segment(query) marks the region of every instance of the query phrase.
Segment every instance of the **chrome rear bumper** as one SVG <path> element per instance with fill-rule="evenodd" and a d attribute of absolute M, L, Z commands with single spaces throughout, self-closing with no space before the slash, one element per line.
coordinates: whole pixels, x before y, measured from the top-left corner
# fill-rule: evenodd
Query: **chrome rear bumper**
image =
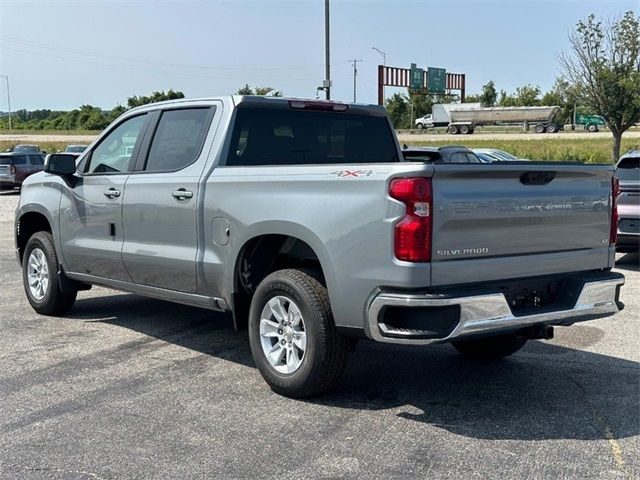
<path fill-rule="evenodd" d="M 504 294 L 499 291 L 466 296 L 452 296 L 448 294 L 422 294 L 380 293 L 373 298 L 368 309 L 367 334 L 371 339 L 381 342 L 389 343 L 421 345 L 446 342 L 462 337 L 486 335 L 513 330 L 539 324 L 555 325 L 572 323 L 610 316 L 620 311 L 623 305 L 618 302 L 619 287 L 624 284 L 624 277 L 616 273 L 606 273 L 602 278 L 584 283 L 572 307 L 563 309 L 541 308 L 540 313 L 516 314 L 512 311 Z M 381 319 L 384 309 L 388 307 L 418 308 L 423 307 L 452 307 L 459 307 L 459 318 L 454 328 L 447 334 L 439 338 L 421 338 L 421 331 L 389 328 Z"/>

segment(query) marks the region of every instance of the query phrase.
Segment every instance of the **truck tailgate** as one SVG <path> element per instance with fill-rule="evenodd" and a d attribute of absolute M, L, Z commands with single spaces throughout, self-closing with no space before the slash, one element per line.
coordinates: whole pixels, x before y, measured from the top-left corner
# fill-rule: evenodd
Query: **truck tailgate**
<path fill-rule="evenodd" d="M 607 166 L 529 162 L 475 165 L 436 165 L 433 180 L 433 232 L 431 285 L 440 285 L 477 282 L 498 279 L 526 277 L 564 272 L 591 270 L 611 267 L 609 242 L 611 214 L 610 209 L 612 168 Z"/>

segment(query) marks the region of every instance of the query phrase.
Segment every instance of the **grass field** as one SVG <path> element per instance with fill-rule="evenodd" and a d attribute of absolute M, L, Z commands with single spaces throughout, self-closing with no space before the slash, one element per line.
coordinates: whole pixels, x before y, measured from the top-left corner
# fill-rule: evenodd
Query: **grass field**
<path fill-rule="evenodd" d="M 458 137 L 453 140 L 424 141 L 418 141 L 406 142 L 412 146 L 440 146 L 456 144 L 466 146 L 470 148 L 495 148 L 507 151 L 519 157 L 534 160 L 577 161 L 588 163 L 611 163 L 611 156 L 612 140 L 603 138 L 585 139 L 564 139 L 560 138 L 533 140 L 477 140 Z M 640 140 L 632 138 L 633 139 L 623 139 L 621 151 L 623 153 L 633 148 L 640 148 Z"/>
<path fill-rule="evenodd" d="M 97 136 L 100 132 L 99 130 L 54 130 L 16 129 L 11 130 L 5 129 L 0 129 L 0 135 L 59 135 L 57 136 L 67 135 L 71 136 L 78 135 L 93 135 Z"/>
<path fill-rule="evenodd" d="M 407 143 L 413 146 L 427 146 L 462 145 L 472 148 L 497 148 L 511 153 L 521 158 L 536 160 L 577 161 L 588 163 L 611 163 L 611 140 L 603 138 L 583 139 L 561 139 L 511 140 L 476 140 L 459 136 L 454 139 L 446 139 L 434 141 L 415 140 Z M 63 151 L 70 142 L 39 142 L 40 148 L 49 153 Z M 636 138 L 623 139 L 621 151 L 623 153 L 633 148 L 640 149 L 640 141 Z M 0 141 L 0 153 L 14 146 L 16 142 Z"/>

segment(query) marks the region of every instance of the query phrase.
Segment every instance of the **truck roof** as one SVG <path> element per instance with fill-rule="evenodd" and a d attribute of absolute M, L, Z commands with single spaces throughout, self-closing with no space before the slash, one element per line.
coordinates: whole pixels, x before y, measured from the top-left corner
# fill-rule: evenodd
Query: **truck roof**
<path fill-rule="evenodd" d="M 374 104 L 343 102 L 329 100 L 287 97 L 259 96 L 253 95 L 228 95 L 224 96 L 217 96 L 194 98 L 184 98 L 146 104 L 127 111 L 127 113 L 136 111 L 140 111 L 160 106 L 191 104 L 194 103 L 215 101 L 230 102 L 235 106 L 246 104 L 268 106 L 284 108 L 290 108 L 292 102 L 301 102 L 306 103 L 311 106 L 321 107 L 323 105 L 346 105 L 348 111 L 354 111 L 358 113 L 368 112 L 370 114 L 374 112 L 381 115 L 386 115 L 386 109 L 382 106 Z M 308 108 L 312 110 L 316 108 Z"/>

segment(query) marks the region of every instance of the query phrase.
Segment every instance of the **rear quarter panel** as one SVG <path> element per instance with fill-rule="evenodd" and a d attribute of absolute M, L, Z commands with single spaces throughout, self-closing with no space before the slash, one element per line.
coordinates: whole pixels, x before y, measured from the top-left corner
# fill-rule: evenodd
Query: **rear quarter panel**
<path fill-rule="evenodd" d="M 392 164 L 272 167 L 218 167 L 209 178 L 205 192 L 205 217 L 204 288 L 231 302 L 236 257 L 247 242 L 259 235 L 278 234 L 288 235 L 306 242 L 318 255 L 326 280 L 336 325 L 362 328 L 364 311 L 368 299 L 375 288 L 381 285 L 404 287 L 429 286 L 430 264 L 413 264 L 396 261 L 393 252 L 393 225 L 404 212 L 404 205 L 387 196 L 389 178 L 398 176 L 430 175 L 432 167 L 414 163 Z M 228 218 L 230 233 L 229 245 L 219 246 L 214 243 L 211 226 L 214 218 Z M 361 172 L 356 177 L 346 174 L 347 170 Z"/>

